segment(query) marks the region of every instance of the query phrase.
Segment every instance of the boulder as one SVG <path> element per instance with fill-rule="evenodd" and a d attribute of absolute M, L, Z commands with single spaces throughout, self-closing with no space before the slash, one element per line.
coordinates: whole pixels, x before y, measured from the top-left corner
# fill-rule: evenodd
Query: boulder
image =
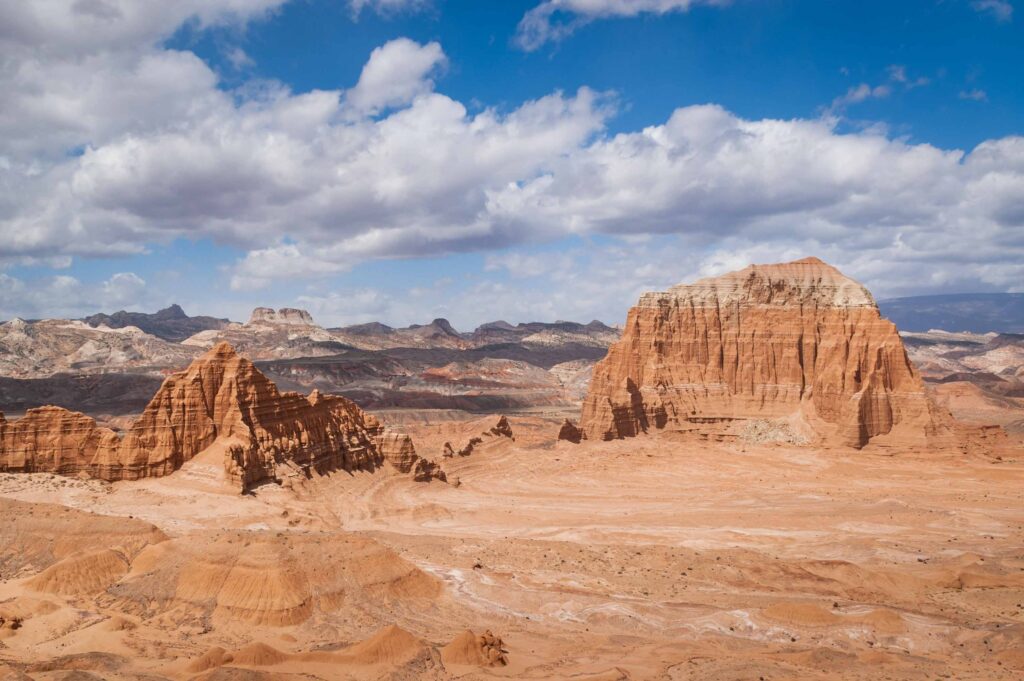
<path fill-rule="evenodd" d="M 584 433 L 578 426 L 568 419 L 565 419 L 558 433 L 558 440 L 563 441 L 567 441 L 578 445 L 584 438 Z"/>

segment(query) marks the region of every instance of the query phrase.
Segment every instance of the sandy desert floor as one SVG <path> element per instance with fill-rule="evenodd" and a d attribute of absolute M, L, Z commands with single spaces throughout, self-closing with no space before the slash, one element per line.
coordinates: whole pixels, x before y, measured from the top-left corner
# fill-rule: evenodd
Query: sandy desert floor
<path fill-rule="evenodd" d="M 468 456 L 443 459 L 452 484 L 420 483 L 382 473 L 336 474 L 287 489 L 269 485 L 243 497 L 218 488 L 216 460 L 197 459 L 169 478 L 113 485 L 44 475 L 0 475 L 2 578 L 0 586 L 0 679 L 335 679 L 360 678 L 703 679 L 1018 679 L 1024 677 L 1024 455 L 997 460 L 941 454 L 819 451 L 813 446 L 702 441 L 666 434 L 606 443 L 556 444 L 557 419 L 532 416 L 511 419 L 517 440 L 491 439 Z M 404 421 L 422 453 L 439 456 L 443 441 L 466 439 L 487 420 Z M 482 667 L 444 646 L 468 629 L 502 637 L 508 666 Z"/>

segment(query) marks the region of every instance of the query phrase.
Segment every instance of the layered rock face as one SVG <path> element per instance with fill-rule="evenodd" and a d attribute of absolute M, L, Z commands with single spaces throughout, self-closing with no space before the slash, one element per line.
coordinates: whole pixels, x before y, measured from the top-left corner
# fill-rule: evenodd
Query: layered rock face
<path fill-rule="evenodd" d="M 36 379 L 64 373 L 87 374 L 95 375 L 117 370 L 151 370 L 171 366 L 180 366 L 198 355 L 196 349 L 169 342 L 131 326 L 115 329 L 104 327 L 94 328 L 81 321 L 47 320 L 28 322 L 17 319 L 0 324 L 0 376 L 11 378 L 25 378 Z"/>
<path fill-rule="evenodd" d="M 435 462 L 419 457 L 416 453 L 414 444 L 410 436 L 397 433 L 383 433 L 377 441 L 380 452 L 383 457 L 388 463 L 401 472 L 411 474 L 415 481 L 428 481 L 432 479 L 447 480 L 446 474 Z"/>
<path fill-rule="evenodd" d="M 908 358 L 894 324 L 882 318 L 868 290 L 815 257 L 784 264 L 751 266 L 741 271 L 677 286 L 665 292 L 645 294 L 630 312 L 622 338 L 595 368 L 580 426 L 589 439 L 615 439 L 650 430 L 750 418 L 798 418 L 818 434 L 840 444 L 861 447 L 882 434 L 919 439 L 943 432 L 948 420 L 928 399 L 920 376 Z"/>
<path fill-rule="evenodd" d="M 119 448 L 120 440 L 114 431 L 98 427 L 93 419 L 83 414 L 58 407 L 49 406 L 29 410 L 21 419 L 9 423 L 0 413 L 0 470 L 14 472 L 49 472 L 70 476 L 89 471 L 87 463 L 105 461 Z"/>
<path fill-rule="evenodd" d="M 294 308 L 282 308 L 275 311 L 274 309 L 265 307 L 258 307 L 253 310 L 248 324 L 264 323 L 309 326 L 314 326 L 314 321 L 310 314 L 305 310 Z"/>
<path fill-rule="evenodd" d="M 286 469 L 291 471 L 372 470 L 386 462 L 423 480 L 444 475 L 417 456 L 409 438 L 387 433 L 380 422 L 345 398 L 312 392 L 308 397 L 295 393 L 280 393 L 274 384 L 224 342 L 197 359 L 186 371 L 170 376 L 122 439 L 87 416 L 52 406 L 29 411 L 23 419 L 8 423 L 0 415 L 0 470 L 14 472 L 52 472 L 67 475 L 85 474 L 109 481 L 165 476 L 214 444 L 220 445 L 228 477 L 243 490 L 262 482 L 279 479 Z"/>

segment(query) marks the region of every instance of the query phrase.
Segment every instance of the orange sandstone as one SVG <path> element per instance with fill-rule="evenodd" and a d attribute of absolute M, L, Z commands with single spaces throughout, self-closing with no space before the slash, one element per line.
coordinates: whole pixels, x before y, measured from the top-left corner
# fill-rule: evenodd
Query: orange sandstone
<path fill-rule="evenodd" d="M 630 313 L 621 339 L 595 368 L 580 424 L 587 438 L 609 440 L 664 428 L 684 428 L 739 419 L 787 418 L 801 421 L 820 436 L 838 444 L 861 448 L 879 436 L 919 442 L 948 430 L 948 417 L 929 400 L 918 372 L 908 358 L 895 325 L 883 318 L 867 289 L 820 260 L 809 258 L 785 264 L 751 266 L 743 270 L 644 295 Z"/>
<path fill-rule="evenodd" d="M 244 490 L 259 483 L 278 480 L 288 470 L 324 472 L 335 470 L 374 470 L 386 462 L 422 480 L 444 476 L 436 466 L 419 458 L 409 437 L 386 433 L 380 421 L 345 398 L 312 392 L 308 397 L 292 392 L 281 393 L 250 361 L 238 355 L 227 343 L 221 343 L 193 362 L 187 370 L 168 377 L 144 411 L 122 438 L 87 416 L 54 406 L 30 410 L 24 418 L 9 423 L 0 414 L 0 472 L 50 472 L 66 475 L 83 474 L 110 481 L 166 476 L 215 443 L 222 445 L 227 478 Z"/>

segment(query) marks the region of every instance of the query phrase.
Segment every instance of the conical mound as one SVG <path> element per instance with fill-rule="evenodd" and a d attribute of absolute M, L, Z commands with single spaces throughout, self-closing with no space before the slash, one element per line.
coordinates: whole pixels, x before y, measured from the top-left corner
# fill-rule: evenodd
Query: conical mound
<path fill-rule="evenodd" d="M 406 663 L 424 653 L 428 648 L 425 643 L 407 631 L 395 625 L 390 625 L 380 630 L 367 639 L 350 647 L 344 651 L 340 657 L 350 664 L 371 665 L 378 664 L 397 665 Z"/>
<path fill-rule="evenodd" d="M 289 655 L 278 650 L 262 642 L 253 642 L 231 654 L 232 661 L 236 664 L 252 666 L 272 666 L 289 660 Z"/>
<path fill-rule="evenodd" d="M 457 636 L 440 650 L 441 659 L 445 665 L 467 665 L 489 667 L 503 666 L 507 664 L 507 659 L 503 651 L 503 643 L 501 639 L 488 631 L 481 635 L 476 635 L 471 630 L 466 630 Z"/>

